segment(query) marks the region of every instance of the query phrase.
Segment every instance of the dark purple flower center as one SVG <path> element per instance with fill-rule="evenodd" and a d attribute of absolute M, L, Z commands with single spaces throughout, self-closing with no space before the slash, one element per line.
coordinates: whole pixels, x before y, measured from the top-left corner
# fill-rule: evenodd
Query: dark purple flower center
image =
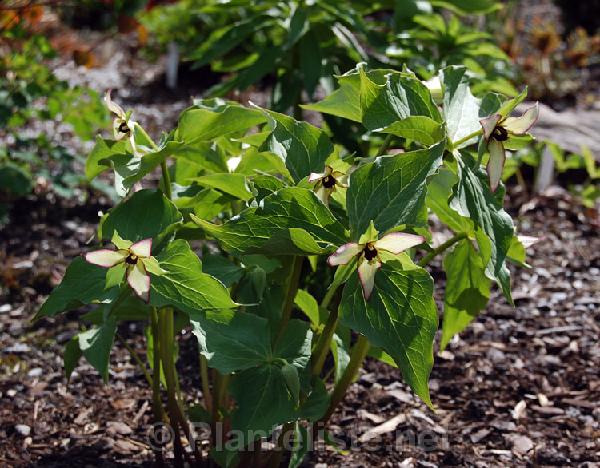
<path fill-rule="evenodd" d="M 367 261 L 369 261 L 377 257 L 378 252 L 377 251 L 371 244 L 367 244 L 363 250 L 364 256 Z"/>
<path fill-rule="evenodd" d="M 137 256 L 133 254 L 129 254 L 126 258 L 126 263 L 130 265 L 134 265 L 137 263 L 138 259 L 138 257 Z"/>
<path fill-rule="evenodd" d="M 508 133 L 506 129 L 504 127 L 497 125 L 494 129 L 491 135 L 491 137 L 497 141 L 502 142 L 508 140 Z"/>
<path fill-rule="evenodd" d="M 322 183 L 324 187 L 329 189 L 334 187 L 335 186 L 337 181 L 336 180 L 332 175 L 328 175 L 323 178 Z"/>
<path fill-rule="evenodd" d="M 127 135 L 128 134 L 130 133 L 130 130 L 126 122 L 123 122 L 119 125 L 118 130 L 119 132 Z"/>

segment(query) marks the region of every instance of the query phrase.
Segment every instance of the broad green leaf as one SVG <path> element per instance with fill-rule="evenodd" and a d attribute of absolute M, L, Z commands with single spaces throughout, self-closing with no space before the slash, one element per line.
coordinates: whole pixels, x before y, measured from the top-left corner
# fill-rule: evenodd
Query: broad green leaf
<path fill-rule="evenodd" d="M 210 255 L 203 258 L 203 271 L 208 274 L 215 277 L 227 287 L 229 287 L 238 282 L 244 274 L 244 269 L 223 256 L 219 255 Z"/>
<path fill-rule="evenodd" d="M 469 84 L 466 68 L 453 66 L 443 69 L 440 73 L 440 80 L 444 87 L 443 109 L 446 123 L 448 139 L 454 143 L 481 129 L 479 112 L 480 104 L 480 100 L 472 95 Z M 459 145 L 462 147 L 475 142 L 477 137 L 475 137 Z"/>
<path fill-rule="evenodd" d="M 221 311 L 194 312 L 189 315 L 193 328 L 193 332 L 198 339 L 201 352 L 207 359 L 209 366 L 216 369 L 225 374 L 243 370 L 261 365 L 272 359 L 271 340 L 268 321 L 253 314 L 225 310 Z"/>
<path fill-rule="evenodd" d="M 346 199 L 346 204 L 352 232 L 352 238 L 356 240 L 368 228 L 372 219 L 377 230 L 383 232 L 401 224 L 417 224 L 425 202 L 427 178 L 433 174 L 441 164 L 446 143 L 442 142 L 427 149 L 378 158 L 373 162 L 364 165 L 352 173 Z"/>
<path fill-rule="evenodd" d="M 232 428 L 242 431 L 250 430 L 257 431 L 264 431 L 268 434 L 277 425 L 295 420 L 297 416 L 294 401 L 288 392 L 288 388 L 280 366 L 273 364 L 265 364 L 265 365 L 244 370 L 235 376 L 230 385 L 231 394 L 238 404 L 237 410 L 231 415 Z"/>
<path fill-rule="evenodd" d="M 217 107 L 216 110 L 195 106 L 184 111 L 180 118 L 176 135 L 177 139 L 184 142 L 188 145 L 201 141 L 207 141 L 216 139 L 218 137 L 236 134 L 247 130 L 265 122 L 266 118 L 259 110 L 247 108 L 236 104 L 225 103 L 222 107 Z"/>
<path fill-rule="evenodd" d="M 119 141 L 109 140 L 105 140 L 98 136 L 94 147 L 86 159 L 85 170 L 85 174 L 88 180 L 92 180 L 101 173 L 111 168 L 111 165 L 109 159 L 117 155 L 133 157 L 127 150 L 126 141 L 124 140 Z"/>
<path fill-rule="evenodd" d="M 48 316 L 54 316 L 62 312 L 80 307 L 87 304 L 112 300 L 118 295 L 118 289 L 105 290 L 106 277 L 107 269 L 88 263 L 81 257 L 76 257 L 67 269 L 64 277 L 60 285 L 55 288 L 39 310 L 35 317 L 37 319 Z"/>
<path fill-rule="evenodd" d="M 308 323 L 301 320 L 293 319 L 288 322 L 287 327 L 281 338 L 277 342 L 273 351 L 273 355 L 277 358 L 282 359 L 300 369 L 305 368 L 308 364 L 311 352 L 311 341 L 313 335 Z"/>
<path fill-rule="evenodd" d="M 317 103 L 301 106 L 305 109 L 337 116 L 357 122 L 362 122 L 363 116 L 361 105 L 361 78 L 358 69 L 354 69 L 341 76 L 338 77 L 339 88 L 323 100 Z M 382 84 L 385 80 L 385 75 L 392 70 L 373 70 L 366 72 L 368 78 L 375 83 Z"/>
<path fill-rule="evenodd" d="M 427 190 L 426 204 L 440 220 L 456 233 L 461 233 L 474 234 L 473 222 L 468 218 L 461 216 L 449 206 L 449 202 L 452 195 L 452 189 L 456 184 L 458 180 L 457 176 L 450 170 L 443 166 L 430 180 Z"/>
<path fill-rule="evenodd" d="M 327 158 L 333 151 L 333 145 L 328 136 L 321 130 L 305 122 L 299 122 L 285 115 L 270 111 L 265 111 L 270 118 L 273 129 L 271 134 L 266 140 L 262 148 L 265 151 L 269 151 L 279 157 L 285 164 L 293 179 L 297 182 L 314 172 L 322 172 Z"/>
<path fill-rule="evenodd" d="M 102 220 L 99 227 L 99 239 L 110 240 L 116 230 L 123 239 L 134 242 L 149 238 L 157 239 L 162 234 L 171 229 L 177 224 L 181 223 L 182 217 L 176 207 L 160 191 L 145 189 L 135 193 L 128 199 L 111 210 Z"/>
<path fill-rule="evenodd" d="M 211 174 L 197 177 L 192 180 L 203 186 L 214 188 L 241 200 L 247 201 L 253 198 L 252 192 L 248 185 L 246 176 L 239 174 L 227 173 L 225 174 Z"/>
<path fill-rule="evenodd" d="M 0 165 L 0 193 L 7 193 L 14 196 L 24 196 L 30 193 L 33 185 L 31 174 L 21 166 L 8 162 L 7 163 Z"/>
<path fill-rule="evenodd" d="M 368 352 L 368 356 L 372 357 L 390 366 L 398 368 L 398 366 L 392 357 L 387 353 L 380 348 L 374 347 L 370 347 Z"/>
<path fill-rule="evenodd" d="M 330 349 L 334 360 L 334 379 L 336 383 L 338 382 L 344 373 L 350 361 L 350 333 L 344 333 L 344 338 L 343 339 L 339 332 L 334 335 L 330 345 Z M 338 325 L 338 328 L 344 328 L 344 332 L 349 332 L 348 329 Z"/>
<path fill-rule="evenodd" d="M 382 133 L 387 133 L 420 143 L 424 145 L 430 146 L 438 142 L 444 138 L 444 129 L 443 124 L 435 121 L 429 117 L 423 116 L 411 116 L 395 122 L 381 130 Z"/>
<path fill-rule="evenodd" d="M 466 239 L 459 242 L 450 253 L 445 256 L 443 264 L 446 275 L 446 285 L 444 303 L 444 316 L 442 324 L 442 336 L 440 346 L 441 351 L 445 348 L 454 335 L 460 333 L 477 315 L 486 306 L 489 299 L 491 282 L 485 275 L 485 266 L 480 254 L 474 248 L 470 240 Z"/>
<path fill-rule="evenodd" d="M 202 264 L 187 242 L 180 239 L 172 242 L 156 257 L 165 273 L 160 276 L 152 275 L 151 284 L 150 303 L 155 307 L 172 306 L 188 314 L 199 310 L 220 309 L 228 309 L 236 307 L 224 285 L 213 277 L 202 272 Z"/>
<path fill-rule="evenodd" d="M 104 303 L 100 305 L 93 310 L 81 316 L 82 320 L 98 326 L 103 323 L 106 315 L 110 313 L 117 321 L 147 321 L 150 316 L 150 306 L 142 300 L 137 297 L 133 292 L 122 292 L 126 294 L 124 298 L 120 297 L 118 301 L 114 301 L 111 303 Z"/>
<path fill-rule="evenodd" d="M 321 254 L 326 249 L 341 245 L 346 239 L 344 228 L 324 204 L 319 201 L 312 191 L 295 187 L 282 189 L 275 193 L 264 198 L 258 208 L 248 208 L 235 218 L 222 225 L 215 225 L 193 217 L 196 223 L 209 234 L 218 240 L 226 251 L 237 254 L 263 253 L 269 255 Z M 310 239 L 314 240 L 312 247 Z"/>
<path fill-rule="evenodd" d="M 404 379 L 416 393 L 428 406 L 432 406 L 427 382 L 433 363 L 433 343 L 437 325 L 437 315 L 435 302 L 433 298 L 433 281 L 427 272 L 420 268 L 403 270 L 402 264 L 396 260 L 384 264 L 375 276 L 375 287 L 369 300 L 365 301 L 357 273 L 353 274 L 344 289 L 340 310 L 342 323 L 365 336 L 375 346 L 380 347 L 393 357 L 401 371 Z"/>
<path fill-rule="evenodd" d="M 300 390 L 300 381 L 297 367 L 294 366 L 288 363 L 286 363 L 282 366 L 281 370 L 289 392 L 295 404 L 297 405 L 299 404 Z"/>
<path fill-rule="evenodd" d="M 286 45 L 286 48 L 290 48 L 297 42 L 301 39 L 308 30 L 310 26 L 307 15 L 306 10 L 301 4 L 295 8 L 289 21 L 289 27 Z"/>
<path fill-rule="evenodd" d="M 100 374 L 106 383 L 108 379 L 108 372 L 110 353 L 116 331 L 116 319 L 109 317 L 101 326 L 93 328 L 84 332 L 79 333 L 78 338 L 78 345 L 83 355 L 86 359 Z"/>
<path fill-rule="evenodd" d="M 514 227 L 511 217 L 503 210 L 501 201 L 505 191 L 500 189 L 495 193 L 491 193 L 486 174 L 473 158 L 465 153 L 455 153 L 458 170 L 458 182 L 454 189 L 450 206 L 462 216 L 470 218 L 480 230 L 476 232 L 479 247 L 486 259 L 489 254 L 489 261 L 486 266 L 486 273 L 487 277 L 494 280 L 500 285 L 507 300 L 512 303 L 510 288 L 510 275 L 505 263 L 514 233 Z"/>
<path fill-rule="evenodd" d="M 414 76 L 403 73 L 396 73 L 388 75 L 384 84 L 380 85 L 372 81 L 363 69 L 359 69 L 361 82 L 360 93 L 360 101 L 363 125 L 370 130 L 376 130 L 388 127 L 398 120 L 402 120 L 412 116 L 423 116 L 428 117 L 435 121 L 441 122 L 441 117 L 438 109 L 433 100 L 429 91 L 425 85 Z"/>

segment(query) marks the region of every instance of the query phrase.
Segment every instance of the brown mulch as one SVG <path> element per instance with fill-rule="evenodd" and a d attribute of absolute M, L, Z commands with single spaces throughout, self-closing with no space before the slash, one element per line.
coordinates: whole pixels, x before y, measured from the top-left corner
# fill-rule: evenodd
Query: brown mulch
<path fill-rule="evenodd" d="M 543 238 L 529 250 L 532 269 L 513 269 L 516 308 L 512 308 L 496 293 L 485 312 L 436 359 L 431 378 L 432 399 L 437 408 L 435 413 L 427 409 L 404 385 L 398 370 L 370 360 L 329 427 L 338 449 L 317 444 L 305 466 L 470 466 L 598 466 L 600 459 L 599 435 L 600 351 L 598 346 L 600 303 L 600 244 L 597 221 L 561 189 L 556 188 L 524 205 L 518 215 L 519 233 Z M 0 231 L 1 274 L 3 285 L 0 312 L 0 465 L 101 466 L 151 464 L 153 459 L 147 435 L 152 419 L 148 387 L 118 338 L 115 344 L 108 386 L 83 359 L 68 386 L 62 370 L 62 347 L 78 327 L 75 313 L 33 324 L 29 321 L 50 289 L 58 283 L 68 261 L 83 250 L 93 234 L 98 215 L 108 205 L 93 198 L 85 204 L 28 200 L 13 208 L 11 223 Z M 199 399 L 195 340 L 187 333 L 181 337 L 183 387 L 190 402 Z M 123 324 L 118 333 L 143 352 L 143 331 L 138 324 Z M 440 299 L 443 289 L 442 273 L 434 268 Z"/>

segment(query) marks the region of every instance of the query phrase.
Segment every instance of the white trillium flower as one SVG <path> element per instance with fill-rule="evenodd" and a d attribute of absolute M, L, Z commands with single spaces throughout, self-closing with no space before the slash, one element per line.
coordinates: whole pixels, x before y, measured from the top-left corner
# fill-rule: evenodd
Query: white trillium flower
<path fill-rule="evenodd" d="M 361 236 L 358 243 L 348 243 L 341 246 L 327 259 L 330 266 L 335 266 L 347 264 L 356 257 L 358 257 L 358 274 L 365 300 L 368 300 L 374 288 L 374 280 L 376 272 L 380 269 L 383 263 L 379 252 L 386 251 L 396 255 L 410 248 L 423 243 L 425 239 L 421 236 L 402 232 L 393 232 L 377 239 L 377 231 L 375 231 L 371 222 L 371 226 L 365 235 Z"/>
<path fill-rule="evenodd" d="M 325 171 L 321 173 L 311 173 L 309 176 L 308 181 L 315 184 L 314 191 L 316 195 L 324 204 L 328 204 L 331 194 L 339 187 L 347 188 L 348 176 L 340 171 L 335 171 L 331 166 L 327 165 L 325 167 Z"/>
<path fill-rule="evenodd" d="M 495 191 L 499 184 L 506 158 L 504 143 L 512 135 L 522 136 L 528 133 L 537 120 L 539 115 L 539 108 L 537 102 L 535 105 L 526 110 L 522 116 L 518 117 L 503 117 L 499 114 L 494 114 L 480 121 L 483 131 L 484 136 L 490 155 L 489 161 L 487 165 L 487 169 L 491 190 Z"/>
<path fill-rule="evenodd" d="M 112 241 L 118 250 L 103 249 L 85 254 L 85 260 L 90 263 L 96 265 L 106 268 L 119 268 L 119 274 L 126 275 L 128 284 L 138 297 L 148 302 L 151 280 L 148 272 L 159 275 L 164 273 L 155 258 L 151 256 L 152 238 L 142 240 L 135 243 L 122 239 L 115 233 Z"/>
<path fill-rule="evenodd" d="M 143 152 L 140 151 L 137 146 L 134 138 L 135 128 L 138 124 L 133 120 L 131 118 L 131 113 L 126 113 L 122 107 L 113 101 L 111 99 L 111 90 L 108 90 L 105 95 L 104 99 L 107 107 L 114 116 L 113 123 L 113 132 L 115 140 L 119 141 L 125 138 L 129 138 L 129 139 L 134 155 L 139 157 L 143 156 Z"/>

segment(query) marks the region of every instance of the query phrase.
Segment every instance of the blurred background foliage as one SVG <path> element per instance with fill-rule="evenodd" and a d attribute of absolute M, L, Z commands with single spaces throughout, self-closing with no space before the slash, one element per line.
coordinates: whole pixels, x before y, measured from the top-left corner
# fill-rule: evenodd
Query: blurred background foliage
<path fill-rule="evenodd" d="M 74 167 L 85 158 L 85 143 L 101 128 L 107 128 L 107 114 L 96 91 L 80 86 L 72 86 L 55 75 L 53 66 L 66 60 L 87 70 L 101 66 L 96 49 L 103 42 L 127 38 L 138 61 L 162 62 L 166 53 L 176 52 L 182 82 L 196 81 L 203 98 L 222 97 L 246 102 L 258 96 L 261 105 L 302 118 L 317 119 L 335 139 L 350 151 L 369 152 L 370 135 L 334 117 L 308 115 L 300 106 L 331 94 L 337 87 L 336 77 L 356 67 L 356 62 L 366 62 L 370 68 L 410 69 L 425 81 L 433 77 L 438 69 L 450 65 L 466 65 L 475 94 L 482 97 L 491 92 L 512 96 L 527 85 L 530 99 L 542 101 L 556 110 L 575 107 L 592 108 L 598 101 L 600 38 L 598 31 L 600 2 L 492 0 L 351 0 L 343 1 L 309 0 L 304 1 L 196 0 L 79 0 L 76 5 L 65 1 L 7 0 L 0 4 L 0 197 L 4 204 L 41 189 L 67 197 L 82 193 L 83 181 Z M 586 149 L 577 154 L 559 154 L 553 146 L 557 172 L 580 170 L 586 183 L 577 190 L 587 201 L 597 199 L 598 185 L 595 160 L 585 157 Z M 523 185 L 540 159 L 546 143 L 540 143 L 518 150 L 507 165 L 505 177 Z M 52 14 L 63 27 L 96 38 L 90 43 L 52 42 L 51 32 L 42 27 L 43 19 Z M 109 193 L 106 182 L 95 181 L 95 187 Z"/>

